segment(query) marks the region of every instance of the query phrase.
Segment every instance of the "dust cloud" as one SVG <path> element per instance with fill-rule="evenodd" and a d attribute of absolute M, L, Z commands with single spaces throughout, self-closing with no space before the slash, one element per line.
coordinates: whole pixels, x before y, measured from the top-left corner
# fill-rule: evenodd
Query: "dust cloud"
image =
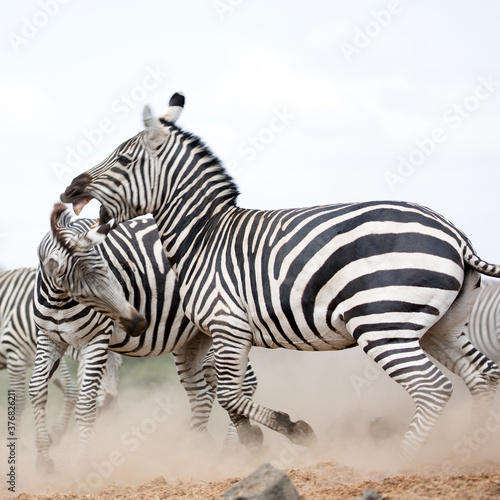
<path fill-rule="evenodd" d="M 136 486 L 163 475 L 167 482 L 192 481 L 215 481 L 247 475 L 265 461 L 285 470 L 306 468 L 324 462 L 334 462 L 353 470 L 352 481 L 397 473 L 400 464 L 394 462 L 394 453 L 412 417 L 414 405 L 407 393 L 384 374 L 357 348 L 341 352 L 303 353 L 279 350 L 273 351 L 255 348 L 251 352 L 251 360 L 259 381 L 254 400 L 268 407 L 287 412 L 293 421 L 301 419 L 310 423 L 319 441 L 313 449 L 294 445 L 284 437 L 264 428 L 264 447 L 259 453 L 251 453 L 239 445 L 230 453 L 222 448 L 229 420 L 216 402 L 209 423 L 210 438 L 203 438 L 189 432 L 189 407 L 186 395 L 175 377 L 147 385 L 139 385 L 129 380 L 121 386 L 116 407 L 99 416 L 90 442 L 88 455 L 83 463 L 77 462 L 78 430 L 74 420 L 62 441 L 50 449 L 56 468 L 52 474 L 41 474 L 36 470 L 33 422 L 29 402 L 23 422 L 22 437 L 19 441 L 16 493 L 49 494 L 56 492 L 93 493 L 112 485 Z M 468 427 L 472 400 L 462 381 L 446 372 L 454 384 L 454 393 L 430 441 L 413 469 L 448 475 L 463 473 L 486 461 L 500 462 L 498 451 L 500 442 L 500 413 L 498 398 L 488 426 Z M 5 483 L 0 489 L 3 498 L 11 498 Z M 0 459 L 6 468 L 7 460 L 3 450 Z M 5 416 L 1 415 L 0 425 L 4 425 Z"/>

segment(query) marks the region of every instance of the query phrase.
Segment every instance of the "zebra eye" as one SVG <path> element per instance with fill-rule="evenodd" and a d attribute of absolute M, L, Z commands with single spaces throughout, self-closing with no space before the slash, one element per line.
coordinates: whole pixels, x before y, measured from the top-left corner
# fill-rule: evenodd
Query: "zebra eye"
<path fill-rule="evenodd" d="M 132 159 L 122 155 L 117 158 L 117 161 L 124 166 L 125 166 L 131 163 L 132 161 Z"/>

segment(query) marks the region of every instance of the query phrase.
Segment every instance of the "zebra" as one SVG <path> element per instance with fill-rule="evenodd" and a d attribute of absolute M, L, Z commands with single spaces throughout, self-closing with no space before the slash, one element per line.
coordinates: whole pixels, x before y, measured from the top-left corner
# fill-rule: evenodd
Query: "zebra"
<path fill-rule="evenodd" d="M 15 405 L 16 419 L 18 423 L 17 434 L 26 402 L 25 384 L 28 368 L 33 365 L 35 361 L 37 332 L 34 319 L 33 308 L 33 299 L 37 269 L 33 268 L 20 268 L 13 270 L 0 272 L 0 369 L 7 369 L 10 389 L 15 391 Z M 52 441 L 57 442 L 65 431 L 67 427 L 78 396 L 78 389 L 69 371 L 66 361 L 62 359 L 60 365 L 51 379 L 61 390 L 63 394 L 63 405 L 56 422 L 51 433 Z M 99 394 L 97 406 L 101 408 L 105 406 L 105 402 L 116 397 L 117 380 L 119 375 L 118 371 L 121 364 L 121 355 L 112 355 L 109 359 L 105 373 L 105 382 Z M 79 362 L 79 368 L 83 365 L 77 351 L 71 348 L 67 353 L 70 358 Z"/>
<path fill-rule="evenodd" d="M 465 324 L 480 287 L 480 274 L 500 277 L 500 268 L 480 260 L 466 236 L 440 214 L 411 202 L 373 201 L 279 210 L 244 209 L 237 205 L 238 188 L 220 161 L 199 138 L 174 124 L 184 105 L 184 95 L 173 94 L 166 114 L 156 119 L 147 105 L 143 111 L 144 130 L 122 144 L 99 164 L 74 178 L 60 198 L 80 211 L 93 197 L 101 203 L 101 221 L 119 223 L 149 212 L 155 218 L 165 252 L 177 278 L 184 313 L 200 330 L 212 336 L 217 380 L 217 398 L 237 427 L 241 443 L 249 445 L 262 437 L 261 429 L 249 424 L 249 419 L 281 433 L 297 444 L 311 445 L 317 439 L 310 425 L 301 420 L 293 423 L 288 414 L 259 405 L 240 390 L 251 346 L 311 351 L 340 350 L 357 345 L 412 397 L 416 412 L 398 448 L 399 460 L 411 461 L 420 452 L 452 392 L 452 384 L 426 353 L 462 378 L 472 394 L 478 414 L 486 416 L 500 378 L 500 368 L 478 351 L 464 335 Z"/>
<path fill-rule="evenodd" d="M 467 329 L 469 338 L 474 345 L 478 346 L 483 353 L 496 362 L 500 362 L 500 284 L 489 280 L 484 280 L 480 289 L 478 297 L 473 307 L 470 315 Z"/>
<path fill-rule="evenodd" d="M 159 239 L 154 219 L 139 219 L 119 225 L 100 246 L 108 227 L 92 228 L 96 221 L 92 219 L 75 219 L 64 204 L 56 204 L 51 216 L 51 231 L 44 237 L 38 249 L 40 264 L 34 299 L 35 317 L 39 330 L 35 368 L 30 384 L 30 392 L 36 423 L 37 463 L 40 468 L 53 468 L 53 462 L 49 454 L 50 443 L 45 421 L 45 406 L 47 398 L 47 384 L 51 372 L 66 348 L 70 345 L 85 353 L 85 364 L 81 390 L 76 407 L 76 416 L 80 426 L 78 457 L 84 459 L 95 418 L 95 395 L 109 350 L 132 357 L 153 357 L 172 352 L 181 383 L 186 391 L 191 409 L 191 429 L 201 434 L 207 433 L 207 422 L 215 395 L 214 389 L 204 377 L 204 370 L 210 371 L 210 356 L 204 364 L 204 357 L 211 347 L 211 338 L 198 330 L 183 314 L 174 273 L 171 271 Z M 251 397 L 258 382 L 249 364 L 244 389 Z"/>

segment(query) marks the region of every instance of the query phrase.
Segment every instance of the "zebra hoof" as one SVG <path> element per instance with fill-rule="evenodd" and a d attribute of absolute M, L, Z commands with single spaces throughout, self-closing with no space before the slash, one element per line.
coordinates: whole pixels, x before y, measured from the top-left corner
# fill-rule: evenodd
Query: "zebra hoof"
<path fill-rule="evenodd" d="M 289 432 L 288 437 L 294 444 L 311 447 L 315 446 L 317 442 L 317 439 L 313 430 L 310 425 L 300 419 L 299 421 L 293 423 L 293 429 Z"/>
<path fill-rule="evenodd" d="M 38 456 L 36 460 L 36 467 L 37 471 L 41 474 L 51 474 L 54 472 L 55 468 L 53 459 L 47 456 L 41 456 L 43 457 Z"/>
<path fill-rule="evenodd" d="M 250 425 L 246 425 L 238 428 L 238 436 L 241 443 L 243 445 L 248 449 L 252 451 L 261 450 L 263 443 L 263 439 L 264 439 L 262 430 L 258 426 Z"/>

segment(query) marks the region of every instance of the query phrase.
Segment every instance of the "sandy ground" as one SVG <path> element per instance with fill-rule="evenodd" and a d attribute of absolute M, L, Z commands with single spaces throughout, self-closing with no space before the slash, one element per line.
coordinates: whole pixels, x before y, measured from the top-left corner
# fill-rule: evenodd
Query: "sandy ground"
<path fill-rule="evenodd" d="M 254 350 L 251 358 L 260 381 L 255 401 L 288 412 L 293 419 L 304 419 L 312 425 L 318 437 L 318 445 L 312 449 L 293 445 L 283 437 L 264 428 L 265 446 L 259 453 L 252 454 L 240 447 L 230 453 L 223 451 L 222 445 L 228 421 L 223 411 L 215 406 L 210 425 L 211 439 L 202 439 L 189 433 L 187 427 L 189 412 L 185 395 L 176 380 L 141 387 L 129 385 L 121 388 L 118 409 L 99 418 L 85 463 L 78 462 L 75 454 L 78 438 L 77 428 L 74 424 L 62 441 L 50 451 L 55 463 L 54 474 L 40 474 L 35 467 L 34 438 L 29 409 L 23 421 L 23 428 L 16 452 L 16 492 L 10 493 L 5 479 L 0 485 L 0 497 L 28 500 L 45 499 L 221 498 L 224 491 L 266 461 L 288 473 L 303 499 L 357 499 L 365 489 L 373 488 L 389 499 L 423 499 L 436 498 L 479 499 L 500 498 L 500 405 L 497 400 L 487 425 L 472 427 L 468 425 L 471 399 L 460 380 L 450 376 L 456 390 L 429 443 L 416 463 L 406 467 L 394 462 L 394 451 L 411 417 L 413 409 L 411 401 L 405 392 L 373 366 L 358 349 L 342 353 L 296 353 Z M 2 477 L 6 478 L 7 464 L 6 446 L 0 455 Z M 0 425 L 6 430 L 6 412 L 1 406 Z"/>

